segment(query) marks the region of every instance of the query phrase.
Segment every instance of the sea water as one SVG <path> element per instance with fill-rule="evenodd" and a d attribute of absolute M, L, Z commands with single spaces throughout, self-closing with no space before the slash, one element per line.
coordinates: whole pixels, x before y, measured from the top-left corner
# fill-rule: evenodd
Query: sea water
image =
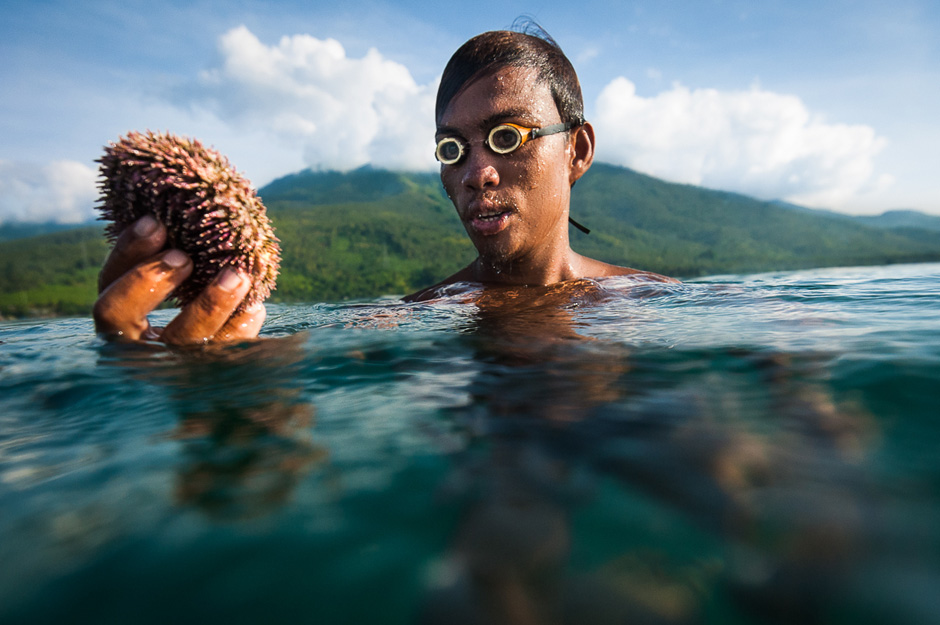
<path fill-rule="evenodd" d="M 0 334 L 0 623 L 314 622 L 319 623 L 940 623 L 940 320 L 940 265 L 908 265 L 717 277 L 675 285 L 616 279 L 496 292 L 459 284 L 431 303 L 405 304 L 396 300 L 292 306 L 272 304 L 261 340 L 221 348 L 169 349 L 157 344 L 110 344 L 96 338 L 89 319 L 4 322 Z"/>

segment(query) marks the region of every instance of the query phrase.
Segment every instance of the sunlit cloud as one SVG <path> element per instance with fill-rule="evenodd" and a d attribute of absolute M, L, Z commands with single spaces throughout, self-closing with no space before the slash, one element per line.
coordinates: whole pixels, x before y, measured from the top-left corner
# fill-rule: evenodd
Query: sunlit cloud
<path fill-rule="evenodd" d="M 887 142 L 868 126 L 829 123 L 811 113 L 798 97 L 771 92 L 755 87 L 749 90 L 730 92 L 707 89 L 692 90 L 679 84 L 648 99 L 638 95 L 634 84 L 622 76 L 607 84 L 597 100 L 595 123 L 598 133 L 598 158 L 668 180 L 740 192 L 767 199 L 778 198 L 813 206 L 839 208 L 858 194 L 891 184 L 890 176 L 875 176 L 874 158 Z"/>
<path fill-rule="evenodd" d="M 200 83 L 189 95 L 191 103 L 209 109 L 232 127 L 267 131 L 280 142 L 301 147 L 306 165 L 315 169 L 349 170 L 366 164 L 391 169 L 422 170 L 433 168 L 433 109 L 436 84 L 418 85 L 406 67 L 383 57 L 377 49 L 371 49 L 361 58 L 349 58 L 340 42 L 306 35 L 284 37 L 275 45 L 266 45 L 244 26 L 229 31 L 220 38 L 221 65 L 202 74 Z"/>
<path fill-rule="evenodd" d="M 41 222 L 80 223 L 95 218 L 94 202 L 97 195 L 95 170 L 80 162 L 64 160 L 42 164 L 0 161 L 0 222 Z"/>
<path fill-rule="evenodd" d="M 181 78 L 182 86 L 156 99 L 127 95 L 119 110 L 137 113 L 121 123 L 129 128 L 167 130 L 199 138 L 228 154 L 242 171 L 248 170 L 262 183 L 306 166 L 322 170 L 348 170 L 364 165 L 399 170 L 433 171 L 434 97 L 438 81 L 418 85 L 408 68 L 373 48 L 357 59 L 349 56 L 341 42 L 300 33 L 267 45 L 245 27 L 236 27 L 219 37 L 217 61 L 201 74 Z M 755 88 L 739 91 L 691 89 L 679 84 L 650 97 L 639 97 L 633 82 L 621 77 L 610 82 L 597 98 L 592 119 L 598 135 L 598 160 L 619 164 L 669 180 L 740 192 L 765 199 L 780 198 L 805 205 L 850 210 L 857 199 L 875 195 L 892 185 L 892 176 L 875 170 L 875 157 L 887 142 L 871 126 L 833 123 L 813 114 L 798 97 Z M 39 221 L 80 222 L 95 217 L 96 173 L 91 164 L 63 160 L 41 164 L 0 160 L 0 221 Z M 662 78 L 659 69 L 649 68 L 646 76 L 655 82 Z"/>

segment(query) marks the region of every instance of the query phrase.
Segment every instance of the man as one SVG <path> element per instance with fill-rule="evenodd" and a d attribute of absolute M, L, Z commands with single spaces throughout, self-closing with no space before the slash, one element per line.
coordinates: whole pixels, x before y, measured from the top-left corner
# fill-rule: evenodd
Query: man
<path fill-rule="evenodd" d="M 568 226 L 571 188 L 592 165 L 595 140 L 593 128 L 584 118 L 581 92 L 575 70 L 551 38 L 500 30 L 473 37 L 456 52 L 445 69 L 438 92 L 436 111 L 436 156 L 441 163 L 441 181 L 479 254 L 475 262 L 442 282 L 405 298 L 410 301 L 433 299 L 437 287 L 467 280 L 488 285 L 548 285 L 577 279 L 636 274 L 655 280 L 670 279 L 580 256 L 569 247 Z M 98 331 L 106 335 L 179 344 L 234 341 L 257 336 L 266 315 L 263 306 L 231 316 L 250 287 L 247 277 L 231 269 L 223 270 L 204 292 L 163 329 L 151 327 L 146 317 L 192 272 L 192 261 L 179 250 L 161 251 L 167 238 L 164 227 L 146 216 L 120 236 L 101 273 L 94 315 Z"/>

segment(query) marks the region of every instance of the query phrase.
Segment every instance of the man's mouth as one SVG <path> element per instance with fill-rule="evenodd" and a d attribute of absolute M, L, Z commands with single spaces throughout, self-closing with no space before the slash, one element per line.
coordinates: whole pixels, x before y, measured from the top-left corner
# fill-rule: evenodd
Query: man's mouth
<path fill-rule="evenodd" d="M 470 225 L 475 232 L 485 236 L 494 235 L 506 228 L 509 222 L 511 213 L 509 210 L 504 212 L 488 214 L 479 214 L 470 221 Z"/>
<path fill-rule="evenodd" d="M 483 235 L 493 235 L 503 230 L 508 224 L 510 217 L 513 212 L 511 207 L 505 208 L 492 202 L 482 202 L 489 205 L 474 207 L 475 210 L 468 211 L 471 216 L 467 221 L 470 227 L 477 233 Z"/>

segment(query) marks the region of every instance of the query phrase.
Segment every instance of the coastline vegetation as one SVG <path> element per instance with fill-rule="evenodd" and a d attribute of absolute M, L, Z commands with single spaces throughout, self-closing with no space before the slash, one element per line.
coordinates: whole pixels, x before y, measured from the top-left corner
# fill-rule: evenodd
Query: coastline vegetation
<path fill-rule="evenodd" d="M 927 216 L 920 222 L 858 218 L 756 200 L 743 195 L 666 182 L 620 167 L 597 163 L 573 191 L 572 216 L 593 230 L 589 236 L 572 229 L 572 247 L 594 258 L 683 278 L 726 273 L 746 273 L 818 267 L 940 261 L 940 219 Z M 474 251 L 435 174 L 399 173 L 365 168 L 346 173 L 306 171 L 279 178 L 259 191 L 281 240 L 283 263 L 272 302 L 315 302 L 405 294 L 444 278 L 472 260 Z M 110 248 L 99 225 L 84 226 L 0 242 L 0 318 L 89 314 L 95 298 L 97 273 Z"/>

